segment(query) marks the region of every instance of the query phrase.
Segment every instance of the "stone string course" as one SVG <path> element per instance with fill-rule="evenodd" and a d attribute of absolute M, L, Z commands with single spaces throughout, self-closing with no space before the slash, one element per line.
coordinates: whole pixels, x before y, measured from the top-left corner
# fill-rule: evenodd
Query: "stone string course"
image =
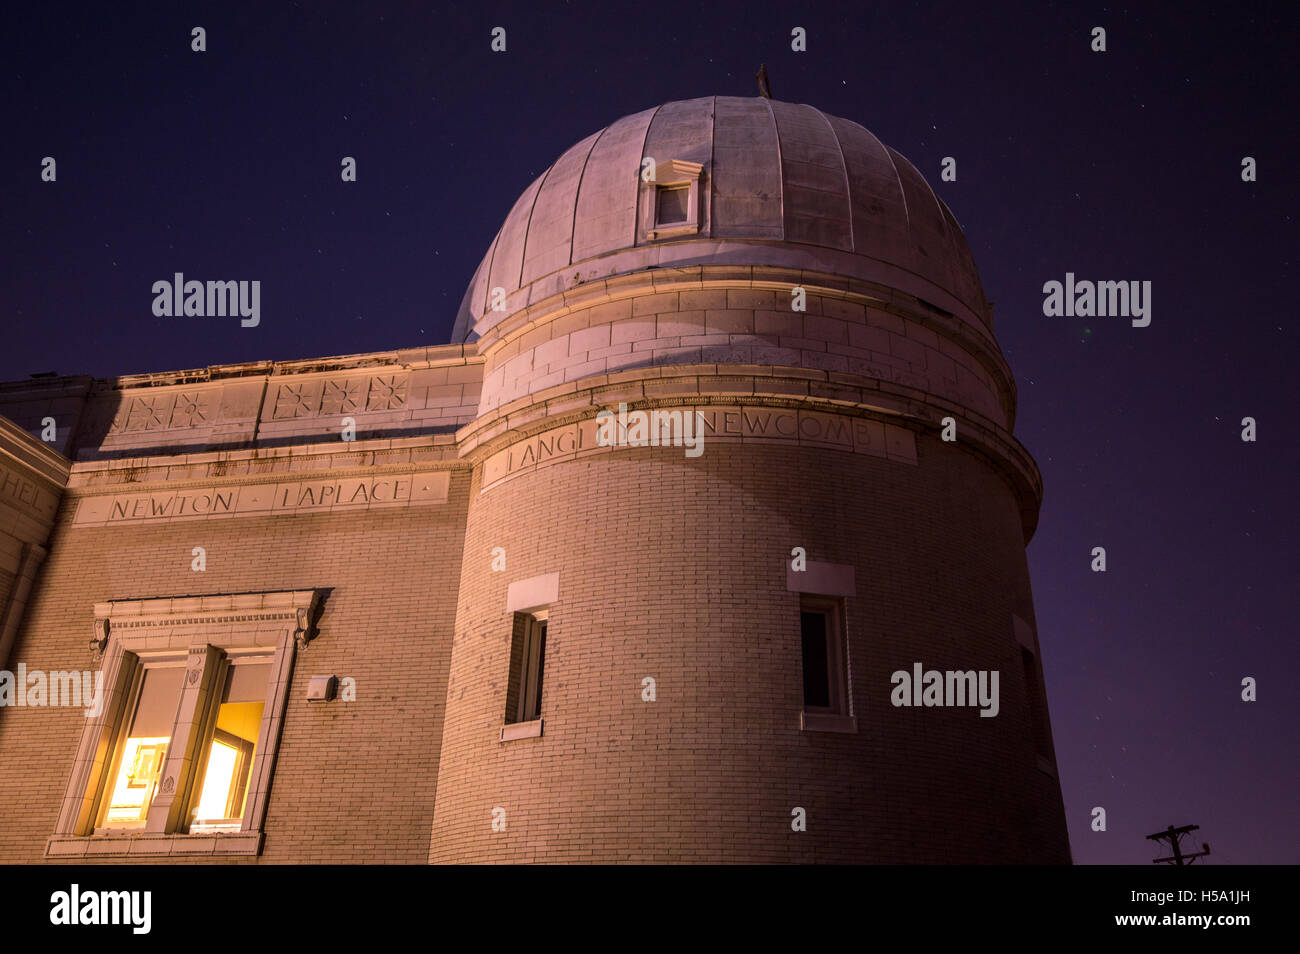
<path fill-rule="evenodd" d="M 790 295 L 776 290 L 719 288 L 645 295 L 616 300 L 577 311 L 512 338 L 490 353 L 484 371 L 482 410 L 491 409 L 523 395 L 566 382 L 615 371 L 669 364 L 759 365 L 795 367 L 845 373 L 903 385 L 944 397 L 1006 425 L 995 379 L 973 353 L 927 328 L 886 311 L 851 302 L 809 295 L 806 313 L 790 311 Z"/>

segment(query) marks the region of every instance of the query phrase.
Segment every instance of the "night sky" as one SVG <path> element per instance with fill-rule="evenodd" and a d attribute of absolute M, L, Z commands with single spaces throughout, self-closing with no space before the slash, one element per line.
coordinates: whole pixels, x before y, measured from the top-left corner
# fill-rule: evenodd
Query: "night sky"
<path fill-rule="evenodd" d="M 1190 12 L 1173 3 L 1162 13 L 1089 4 L 790 4 L 738 3 L 467 4 L 454 11 L 413 4 L 20 5 L 5 12 L 0 167 L 0 307 L 5 318 L 0 381 L 47 371 L 104 376 L 245 361 L 339 355 L 447 342 L 465 286 L 515 199 L 565 148 L 620 117 L 666 101 L 709 95 L 755 95 L 758 63 L 767 63 L 774 96 L 859 122 L 917 164 L 966 229 L 1019 391 L 1017 434 L 1042 467 L 1046 501 L 1029 556 L 1059 766 L 1076 862 L 1148 864 L 1162 850 L 1142 837 L 1168 825 L 1200 824 L 1192 844 L 1211 843 L 1210 864 L 1300 862 L 1296 593 L 1297 345 L 1292 317 L 1297 246 L 1297 16 L 1294 3 Z M 179 271 L 198 279 L 260 279 L 262 324 L 242 329 L 237 319 L 154 318 L 150 285 Z M 1043 316 L 1043 284 L 1070 271 L 1080 279 L 1152 281 L 1152 323 Z M 358 182 L 340 182 L 341 157 L 357 158 Z M 807 53 L 790 51 L 791 27 L 808 29 Z M 489 51 L 492 27 L 506 27 L 507 53 Z M 1106 547 L 1108 572 L 1090 571 L 1092 547 Z M 942 157 L 957 158 L 957 182 L 939 180 Z M 1092 27 L 1107 29 L 1107 53 L 1090 51 Z M 57 183 L 40 181 L 42 157 L 57 159 Z M 191 52 L 191 27 L 207 29 L 207 52 Z M 1257 418 L 1258 442 L 1241 441 L 1242 417 Z M 1243 677 L 1258 679 L 1258 702 L 1241 701 Z M 1090 831 L 1092 807 L 1106 808 L 1108 831 Z M 1242 182 L 1242 157 L 1257 159 L 1258 182 Z"/>

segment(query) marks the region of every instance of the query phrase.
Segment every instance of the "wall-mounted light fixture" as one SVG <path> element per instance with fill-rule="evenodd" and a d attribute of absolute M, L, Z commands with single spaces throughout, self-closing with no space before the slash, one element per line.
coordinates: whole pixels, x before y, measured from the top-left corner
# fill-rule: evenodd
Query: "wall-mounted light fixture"
<path fill-rule="evenodd" d="M 309 702 L 329 701 L 334 699 L 337 687 L 337 677 L 333 675 L 327 676 L 313 676 L 308 683 L 307 698 Z"/>

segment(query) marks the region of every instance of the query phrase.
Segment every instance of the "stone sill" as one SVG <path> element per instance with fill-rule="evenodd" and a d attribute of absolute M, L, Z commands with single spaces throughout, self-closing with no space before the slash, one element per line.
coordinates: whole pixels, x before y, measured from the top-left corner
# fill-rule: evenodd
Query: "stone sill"
<path fill-rule="evenodd" d="M 699 233 L 699 225 L 691 223 L 681 223 L 683 224 L 668 225 L 648 230 L 647 234 L 649 239 L 656 240 L 684 235 L 694 235 Z"/>
<path fill-rule="evenodd" d="M 261 852 L 263 833 L 258 830 L 234 833 L 175 834 L 140 833 L 84 836 L 54 835 L 47 840 L 44 854 L 46 858 L 69 858 L 92 859 L 100 858 L 256 856 Z"/>
<path fill-rule="evenodd" d="M 809 731 L 843 733 L 857 733 L 857 727 L 856 718 L 837 714 L 802 711 L 800 725 L 801 731 Z"/>
<path fill-rule="evenodd" d="M 542 737 L 543 720 L 539 719 L 527 722 L 509 724 L 501 726 L 499 741 L 503 743 L 516 740 Z"/>

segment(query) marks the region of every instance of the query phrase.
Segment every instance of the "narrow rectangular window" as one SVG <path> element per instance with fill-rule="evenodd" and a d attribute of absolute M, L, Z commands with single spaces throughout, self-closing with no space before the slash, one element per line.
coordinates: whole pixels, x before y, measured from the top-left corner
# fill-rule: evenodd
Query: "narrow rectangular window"
<path fill-rule="evenodd" d="M 804 705 L 809 708 L 830 709 L 830 687 L 828 667 L 828 621 L 825 612 L 801 610 L 801 623 Z"/>
<path fill-rule="evenodd" d="M 1050 759 L 1051 753 L 1050 734 L 1048 728 L 1047 717 L 1043 701 L 1043 693 L 1039 680 L 1035 656 L 1028 650 L 1022 648 L 1021 653 L 1026 687 L 1029 699 L 1030 718 L 1036 752 L 1040 755 Z"/>
<path fill-rule="evenodd" d="M 848 698 L 842 600 L 802 596 L 800 603 L 800 618 L 804 708 L 806 712 L 848 716 Z"/>
<path fill-rule="evenodd" d="M 534 721 L 540 718 L 545 660 L 545 646 L 548 622 L 546 618 L 534 614 L 516 613 L 511 649 L 509 683 L 507 691 L 507 709 L 504 720 L 508 724 Z"/>

